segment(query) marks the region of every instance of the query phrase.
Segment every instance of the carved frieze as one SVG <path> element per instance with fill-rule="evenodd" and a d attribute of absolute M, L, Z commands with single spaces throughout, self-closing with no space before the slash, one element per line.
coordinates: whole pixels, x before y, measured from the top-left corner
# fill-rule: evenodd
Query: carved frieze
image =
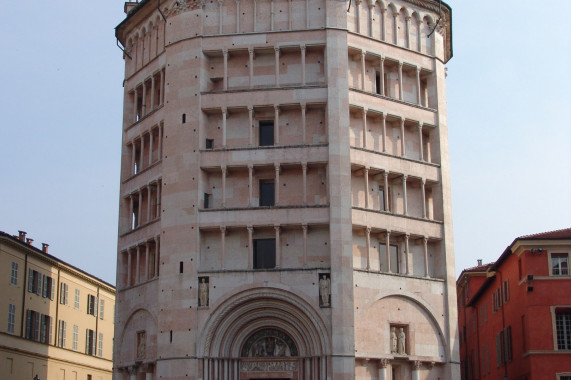
<path fill-rule="evenodd" d="M 286 334 L 281 331 L 274 329 L 264 329 L 259 331 L 258 331 L 248 338 L 242 349 L 242 357 L 260 358 L 273 357 L 280 357 L 284 358 L 289 357 L 294 357 L 298 355 L 297 348 L 292 339 Z"/>
<path fill-rule="evenodd" d="M 243 372 L 281 372 L 298 371 L 298 362 L 294 361 L 249 361 L 245 362 L 240 362 L 240 370 Z"/>

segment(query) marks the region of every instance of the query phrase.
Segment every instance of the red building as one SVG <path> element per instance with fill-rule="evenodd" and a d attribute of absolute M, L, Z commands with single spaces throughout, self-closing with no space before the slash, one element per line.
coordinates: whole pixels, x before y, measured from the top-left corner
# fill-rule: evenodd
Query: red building
<path fill-rule="evenodd" d="M 463 270 L 457 282 L 462 380 L 484 379 L 535 380 L 571 380 L 571 273 L 569 267 L 569 257 L 571 253 L 571 228 L 518 237 L 506 249 L 495 263 L 483 264 L 479 259 L 478 266 Z"/>

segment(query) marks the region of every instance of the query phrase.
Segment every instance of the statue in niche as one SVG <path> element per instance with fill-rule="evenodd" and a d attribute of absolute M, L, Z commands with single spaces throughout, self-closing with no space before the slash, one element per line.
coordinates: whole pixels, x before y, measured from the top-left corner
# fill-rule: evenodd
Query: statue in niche
<path fill-rule="evenodd" d="M 401 327 L 400 329 L 399 327 L 398 338 L 398 348 L 397 350 L 398 354 L 403 355 L 405 355 L 406 354 L 405 349 L 405 342 L 406 336 L 404 330 L 405 329 Z"/>
<path fill-rule="evenodd" d="M 320 307 L 328 307 L 330 306 L 331 284 L 330 280 L 325 273 L 319 280 Z"/>
<path fill-rule="evenodd" d="M 398 345 L 397 339 L 396 328 L 395 327 L 391 327 L 390 332 L 391 354 L 392 353 L 397 353 Z"/>
<path fill-rule="evenodd" d="M 208 306 L 209 292 L 209 285 L 205 277 L 200 278 L 199 289 L 199 306 L 205 307 Z"/>
<path fill-rule="evenodd" d="M 137 349 L 136 351 L 137 359 L 143 359 L 145 358 L 146 348 L 146 332 L 142 331 L 137 333 Z"/>

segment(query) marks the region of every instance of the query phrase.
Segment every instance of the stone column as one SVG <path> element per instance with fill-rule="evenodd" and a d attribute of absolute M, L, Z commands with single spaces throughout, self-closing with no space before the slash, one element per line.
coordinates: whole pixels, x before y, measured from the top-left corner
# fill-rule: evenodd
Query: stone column
<path fill-rule="evenodd" d="M 309 1 L 311 0 L 306 0 L 305 3 L 305 13 L 306 25 L 306 29 L 309 29 L 310 25 L 309 8 Z"/>
<path fill-rule="evenodd" d="M 379 94 L 383 96 L 386 96 L 385 88 L 384 75 L 384 65 L 385 57 L 381 57 L 380 60 L 380 89 Z"/>
<path fill-rule="evenodd" d="M 131 248 L 128 248 L 126 252 L 127 252 L 127 259 L 128 263 L 127 274 L 127 278 L 126 285 L 127 287 L 132 285 L 132 261 Z"/>
<path fill-rule="evenodd" d="M 159 218 L 160 218 L 161 212 L 160 208 L 161 204 L 160 199 L 161 201 L 161 179 L 160 177 L 157 181 L 156 196 L 156 208 L 157 206 L 156 217 Z"/>
<path fill-rule="evenodd" d="M 251 226 L 247 226 L 248 236 L 248 268 L 246 269 L 252 269 L 253 267 L 253 227 Z"/>
<path fill-rule="evenodd" d="M 280 141 L 279 139 L 280 135 L 279 120 L 279 107 L 278 105 L 274 105 L 274 135 L 275 133 L 274 140 L 274 145 L 279 145 Z"/>
<path fill-rule="evenodd" d="M 406 48 L 410 49 L 410 16 L 406 16 L 405 20 L 406 28 L 406 32 L 405 30 L 406 36 Z"/>
<path fill-rule="evenodd" d="M 305 266 L 307 263 L 307 237 L 308 227 L 306 223 L 302 224 L 303 238 L 303 265 Z"/>
<path fill-rule="evenodd" d="M 236 33 L 240 33 L 240 0 L 236 0 Z"/>
<path fill-rule="evenodd" d="M 374 2 L 369 4 L 368 5 L 368 35 L 369 37 L 373 37 L 373 27 L 372 22 L 373 24 L 373 18 Z"/>
<path fill-rule="evenodd" d="M 365 107 L 362 112 L 363 124 L 363 148 L 367 149 L 367 108 Z"/>
<path fill-rule="evenodd" d="M 401 129 L 401 156 L 404 157 L 406 156 L 405 134 L 405 125 L 404 127 L 405 119 L 403 118 L 401 118 L 400 131 Z"/>
<path fill-rule="evenodd" d="M 146 209 L 147 215 L 147 223 L 151 221 L 151 186 L 149 183 L 146 187 L 147 193 L 147 211 Z"/>
<path fill-rule="evenodd" d="M 223 148 L 226 148 L 227 146 L 227 141 L 226 143 L 227 135 L 227 110 L 224 106 L 222 109 L 222 144 Z"/>
<path fill-rule="evenodd" d="M 420 75 L 421 69 L 420 67 L 416 67 L 416 74 L 417 96 L 417 103 L 418 105 L 422 105 L 421 102 L 421 88 Z"/>
<path fill-rule="evenodd" d="M 204 374 L 204 380 L 210 380 L 210 363 L 208 358 L 205 358 L 204 361 L 203 366 L 204 366 L 203 370 Z"/>
<path fill-rule="evenodd" d="M 159 134 L 158 137 L 158 151 L 159 155 L 158 160 L 161 160 L 162 158 L 163 144 L 163 138 L 162 140 L 163 132 L 163 127 L 161 124 L 158 129 Z"/>
<path fill-rule="evenodd" d="M 253 88 L 253 71 L 254 63 L 253 65 L 254 53 L 254 49 L 253 47 L 249 47 L 248 49 L 249 57 L 249 87 L 252 88 Z"/>
<path fill-rule="evenodd" d="M 281 259 L 280 240 L 280 226 L 278 225 L 274 225 L 275 233 L 275 241 L 276 247 L 275 245 L 276 258 L 275 256 L 276 262 L 276 268 L 282 267 L 281 266 Z"/>
<path fill-rule="evenodd" d="M 384 113 L 381 114 L 382 126 L 382 150 L 385 154 L 387 150 L 386 147 L 386 114 Z"/>
<path fill-rule="evenodd" d="M 302 166 L 303 186 L 303 198 L 302 203 L 304 206 L 307 205 L 307 162 L 302 162 L 301 166 Z"/>
<path fill-rule="evenodd" d="M 140 247 L 138 244 L 136 247 L 136 270 L 135 283 L 138 284 L 140 283 Z"/>
<path fill-rule="evenodd" d="M 388 212 L 390 211 L 389 202 L 389 192 L 388 181 L 389 171 L 385 170 L 383 174 L 384 180 L 384 211 Z"/>
<path fill-rule="evenodd" d="M 370 237 L 371 227 L 367 226 L 366 229 L 366 269 L 369 270 L 371 269 L 370 264 Z"/>
<path fill-rule="evenodd" d="M 225 245 L 226 227 L 224 226 L 220 226 L 221 238 L 221 265 L 222 269 L 225 269 L 225 263 L 226 249 Z"/>
<path fill-rule="evenodd" d="M 248 164 L 249 180 L 249 207 L 253 207 L 253 164 L 249 163 L 251 164 Z"/>
<path fill-rule="evenodd" d="M 219 8 L 219 34 L 222 34 L 223 32 L 223 23 L 224 25 L 223 16 L 223 6 L 224 0 L 218 0 Z"/>
<path fill-rule="evenodd" d="M 423 132 L 422 134 L 423 123 L 419 121 L 418 126 L 419 144 L 419 159 L 420 161 L 424 161 L 423 142 Z"/>
<path fill-rule="evenodd" d="M 378 374 L 379 380 L 389 380 L 390 376 L 387 376 L 387 369 L 388 363 L 389 363 L 387 359 L 382 359 L 379 361 Z"/>
<path fill-rule="evenodd" d="M 380 19 L 381 27 L 381 40 L 384 41 L 386 40 L 386 9 L 381 8 L 381 15 Z"/>
<path fill-rule="evenodd" d="M 428 237 L 424 236 L 423 238 L 424 250 L 424 261 L 425 277 L 429 278 L 428 259 Z"/>
<path fill-rule="evenodd" d="M 228 90 L 228 51 L 227 49 L 223 49 L 223 60 L 224 70 L 223 85 L 223 89 L 224 91 Z"/>
<path fill-rule="evenodd" d="M 401 61 L 399 61 L 398 75 L 399 85 L 399 100 L 404 100 L 403 95 L 403 76 L 402 72 L 403 66 L 403 62 Z"/>
<path fill-rule="evenodd" d="M 164 80 L 164 71 L 165 70 L 161 69 L 160 74 L 160 80 L 159 95 L 159 99 L 160 105 L 164 104 L 164 87 L 165 89 Z"/>
<path fill-rule="evenodd" d="M 143 168 L 143 164 L 144 158 L 143 160 L 144 148 L 144 139 L 142 133 L 139 137 L 140 145 L 140 152 L 138 161 L 137 166 L 137 172 L 140 172 Z"/>
<path fill-rule="evenodd" d="M 258 0 L 254 0 L 254 32 L 257 32 L 257 4 Z"/>
<path fill-rule="evenodd" d="M 301 56 L 302 76 L 302 86 L 305 86 L 306 84 L 306 64 L 305 66 L 306 58 L 306 48 L 305 44 L 301 44 L 300 46 L 301 52 Z"/>
<path fill-rule="evenodd" d="M 279 162 L 274 164 L 275 170 L 275 206 L 279 205 L 280 201 L 279 199 L 280 189 L 280 166 Z"/>
<path fill-rule="evenodd" d="M 366 67 L 366 60 L 365 62 L 366 53 L 365 51 L 361 51 L 361 70 L 362 74 L 361 83 L 361 90 L 365 91 L 365 85 Z"/>
<path fill-rule="evenodd" d="M 274 14 L 275 10 L 274 5 L 274 0 L 269 0 L 271 1 L 270 16 L 270 30 L 273 31 L 274 31 L 274 24 L 275 18 Z"/>
<path fill-rule="evenodd" d="M 422 209 L 423 213 L 422 216 L 425 220 L 427 217 L 426 201 L 426 197 L 425 188 L 426 180 L 427 179 L 423 178 L 421 180 L 421 195 Z"/>
<path fill-rule="evenodd" d="M 412 368 L 412 380 L 419 380 L 420 378 L 420 371 L 422 363 L 419 361 L 414 361 Z"/>
<path fill-rule="evenodd" d="M 160 239 L 158 236 L 154 238 L 155 244 L 155 272 L 154 270 L 155 277 L 158 277 L 159 273 L 160 250 Z"/>
<path fill-rule="evenodd" d="M 222 207 L 225 208 L 226 206 L 226 185 L 227 169 L 226 165 L 222 165 L 221 167 L 222 177 Z"/>
<path fill-rule="evenodd" d="M 397 21 L 398 23 L 397 17 L 398 19 L 398 13 L 393 13 L 393 41 L 394 45 L 398 45 L 398 26 Z"/>
<path fill-rule="evenodd" d="M 292 30 L 292 24 L 293 20 L 292 15 L 292 0 L 288 0 L 288 30 Z"/>
<path fill-rule="evenodd" d="M 134 141 L 133 141 L 130 143 L 131 147 L 131 166 L 130 171 L 132 175 L 133 175 L 137 174 L 135 169 L 135 165 L 136 147 Z"/>
<path fill-rule="evenodd" d="M 388 273 L 392 273 L 391 268 L 390 246 L 390 235 L 391 231 L 387 229 L 386 234 L 386 244 L 385 242 L 386 248 L 386 257 L 387 267 L 388 265 L 387 271 Z"/>
<path fill-rule="evenodd" d="M 142 225 L 141 221 L 142 217 L 142 188 L 139 188 L 138 191 L 138 208 L 137 223 L 136 227 L 138 227 Z"/>
<path fill-rule="evenodd" d="M 153 161 L 153 147 L 154 141 L 153 134 L 153 130 L 151 129 L 149 133 L 150 138 L 149 147 L 148 166 L 151 166 Z"/>
<path fill-rule="evenodd" d="M 253 123 L 253 106 L 248 106 L 249 122 L 249 145 L 252 146 L 254 145 L 253 136 L 253 128 L 254 130 Z"/>
<path fill-rule="evenodd" d="M 408 175 L 407 177 L 406 173 L 402 178 L 403 194 L 403 201 L 404 213 L 402 213 L 406 216 L 408 215 L 407 198 L 407 184 L 406 184 Z"/>
<path fill-rule="evenodd" d="M 307 143 L 306 130 L 306 104 L 304 103 L 301 104 L 302 122 L 302 141 L 303 145 L 306 145 Z"/>
<path fill-rule="evenodd" d="M 405 267 L 404 265 L 405 270 L 404 274 L 410 274 L 409 265 L 410 261 L 410 257 L 409 242 L 410 234 L 406 233 L 405 236 L 405 253 L 404 257 L 405 261 Z"/>
<path fill-rule="evenodd" d="M 368 179 L 369 173 L 369 167 L 365 167 L 364 170 L 364 176 L 365 196 L 365 208 L 368 209 L 369 207 L 369 183 Z"/>
<path fill-rule="evenodd" d="M 146 105 L 146 83 L 144 80 L 142 86 L 143 87 L 142 102 L 142 107 L 141 118 L 142 118 L 147 114 Z"/>
<path fill-rule="evenodd" d="M 154 110 L 155 106 L 155 78 L 154 74 L 151 78 L 151 111 Z"/>
<path fill-rule="evenodd" d="M 134 123 L 138 121 L 137 117 L 138 111 L 138 96 L 137 87 L 135 87 L 135 89 L 133 92 L 133 106 L 134 104 L 133 111 L 133 118 L 132 122 Z"/>
<path fill-rule="evenodd" d="M 149 249 L 149 245 L 148 241 L 145 241 L 145 272 L 144 279 L 145 281 L 149 279 L 149 274 L 150 270 L 149 261 L 150 254 Z"/>
<path fill-rule="evenodd" d="M 280 54 L 280 48 L 278 47 L 274 47 L 275 55 L 275 86 L 278 87 L 280 86 L 280 69 L 279 65 L 280 61 L 279 62 Z M 273 19 L 273 12 L 272 14 L 272 21 Z M 272 1 L 272 6 L 273 4 L 273 0 Z"/>

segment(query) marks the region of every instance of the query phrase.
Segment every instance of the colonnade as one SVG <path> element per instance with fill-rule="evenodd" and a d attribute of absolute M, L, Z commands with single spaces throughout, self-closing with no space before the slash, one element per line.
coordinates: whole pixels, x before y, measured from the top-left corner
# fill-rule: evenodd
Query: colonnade
<path fill-rule="evenodd" d="M 278 163 L 273 163 L 274 173 L 274 203 L 272 206 L 284 205 L 280 201 L 280 176 L 282 164 Z M 257 207 L 260 205 L 254 204 L 254 195 L 253 191 L 254 187 L 254 177 L 255 169 L 254 165 L 250 163 L 248 166 L 248 207 Z M 220 167 L 221 173 L 221 179 L 222 195 L 221 204 L 222 208 L 227 208 L 227 179 L 229 175 L 229 171 L 227 166 L 224 164 Z M 308 163 L 304 161 L 300 163 L 302 175 L 302 205 L 304 206 L 308 205 L 308 190 L 307 179 Z M 327 195 L 327 190 L 322 193 Z"/>
<path fill-rule="evenodd" d="M 430 140 L 424 141 L 424 131 L 428 128 L 419 121 L 410 121 L 416 123 L 419 148 L 419 161 L 431 162 Z M 387 154 L 387 139 L 386 124 L 387 114 L 383 112 L 379 112 L 375 110 L 371 111 L 376 115 L 380 115 L 382 128 L 380 145 L 382 148 L 382 152 Z M 397 117 L 400 121 L 400 157 L 406 157 L 406 136 L 405 132 L 406 128 L 405 125 L 406 119 L 402 117 Z M 363 138 L 361 147 L 367 149 L 368 137 L 367 115 L 370 110 L 366 107 L 362 107 L 362 113 L 363 123 L 362 128 Z M 424 151 L 424 145 L 425 141 L 427 145 L 425 153 Z M 425 154 L 426 152 L 426 160 L 425 158 Z"/>
<path fill-rule="evenodd" d="M 399 89 L 398 94 L 389 94 L 386 88 L 385 77 L 386 70 L 385 65 L 386 56 L 379 56 L 376 54 L 371 54 L 377 59 L 378 57 L 379 87 L 375 90 L 378 95 L 390 97 L 397 99 L 401 101 L 405 101 L 403 91 L 403 67 L 406 66 L 415 71 L 416 75 L 415 77 L 416 81 L 416 104 L 423 107 L 428 107 L 428 99 L 426 99 L 426 104 L 423 105 L 421 75 L 422 69 L 421 67 L 410 63 L 406 63 L 401 60 L 394 60 L 398 65 L 398 84 Z M 361 49 L 360 53 L 361 61 L 360 60 L 361 77 L 360 90 L 366 91 L 366 58 L 369 53 Z M 393 61 L 390 57 L 388 61 Z"/>
<path fill-rule="evenodd" d="M 253 256 L 254 258 L 254 235 L 255 229 L 253 225 L 246 226 L 248 238 L 248 258 L 247 269 L 249 270 L 254 269 Z M 280 242 L 281 226 L 278 224 L 273 225 L 275 242 L 275 254 L 276 268 L 281 268 L 281 244 Z M 226 237 L 228 230 L 226 226 L 220 226 L 221 256 L 220 261 L 221 268 L 225 270 L 226 264 L 227 249 L 226 246 Z M 308 224 L 304 223 L 300 225 L 303 235 L 303 248 L 302 265 L 307 265 L 307 256 L 308 228 Z M 233 229 L 237 229 L 237 227 L 232 227 Z M 260 227 L 266 229 L 269 227 Z M 292 227 L 290 224 L 288 227 Z"/>
<path fill-rule="evenodd" d="M 148 131 L 145 131 L 125 144 L 129 148 L 131 157 L 130 172 L 131 175 L 136 175 L 143 169 L 150 166 L 155 162 L 160 160 L 162 156 L 163 128 L 162 122 L 160 125 L 154 126 Z M 146 145 L 148 148 L 148 157 L 143 157 Z M 157 139 L 157 150 L 153 149 L 155 142 L 155 134 Z"/>
<path fill-rule="evenodd" d="M 146 79 L 141 83 L 135 86 L 134 90 L 131 92 L 132 96 L 133 113 L 132 116 L 133 124 L 139 121 L 157 108 L 164 104 L 165 74 L 165 69 L 163 68 L 157 72 L 153 73 L 150 77 Z M 150 99 L 148 99 L 148 94 L 150 95 Z"/>
<path fill-rule="evenodd" d="M 220 379 L 231 380 L 241 380 L 241 373 L 247 372 L 251 374 L 262 370 L 257 368 L 257 371 L 249 371 L 248 364 L 251 361 L 238 358 L 202 358 L 203 374 L 203 380 L 216 380 Z M 289 373 L 297 374 L 296 380 L 327 380 L 327 357 L 323 356 L 313 356 L 315 357 L 291 358 L 294 360 L 286 361 L 279 360 L 278 363 L 287 363 Z M 265 362 L 273 363 L 273 360 L 255 359 L 253 362 L 262 368 Z M 274 368 L 273 372 L 277 372 Z"/>
<path fill-rule="evenodd" d="M 157 235 L 152 239 L 128 248 L 127 250 L 123 251 L 123 255 L 127 255 L 127 277 L 124 285 L 128 287 L 135 285 L 153 278 L 158 277 L 159 273 L 160 243 L 160 236 Z M 132 273 L 133 261 L 135 259 L 135 274 Z M 141 269 L 145 269 L 142 277 L 141 275 Z M 155 249 L 151 251 L 151 246 Z"/>
<path fill-rule="evenodd" d="M 139 188 L 130 194 L 128 195 L 129 203 L 129 215 L 131 219 L 130 228 L 135 229 L 160 217 L 161 191 L 161 178 L 158 179 L 150 181 L 147 185 Z M 144 199 L 146 200 L 146 217 L 143 219 L 143 207 Z M 144 198 L 144 192 L 146 192 L 146 197 Z M 154 199 L 154 206 L 152 200 L 152 199 Z"/>

